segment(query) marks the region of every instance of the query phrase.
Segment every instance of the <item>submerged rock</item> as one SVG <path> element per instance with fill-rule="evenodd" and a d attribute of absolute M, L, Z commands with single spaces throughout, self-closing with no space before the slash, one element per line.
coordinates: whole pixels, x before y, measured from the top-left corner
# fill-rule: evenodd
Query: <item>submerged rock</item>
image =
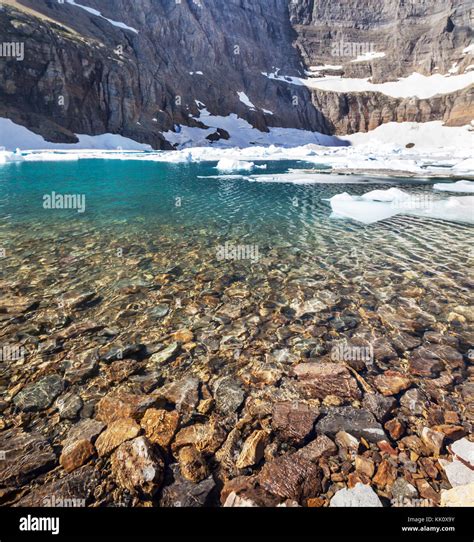
<path fill-rule="evenodd" d="M 94 455 L 95 451 L 94 446 L 86 439 L 82 439 L 71 443 L 64 447 L 60 459 L 60 463 L 66 472 L 70 473 L 83 465 Z"/>
<path fill-rule="evenodd" d="M 231 376 L 226 376 L 217 380 L 212 387 L 217 410 L 223 414 L 228 415 L 237 411 L 241 405 L 245 397 L 245 394 L 239 382 Z"/>
<path fill-rule="evenodd" d="M 160 446 L 165 449 L 169 446 L 176 432 L 179 425 L 179 414 L 175 411 L 168 412 L 170 411 L 152 408 L 146 411 L 140 423 L 149 441 Z"/>
<path fill-rule="evenodd" d="M 111 461 L 112 471 L 115 479 L 120 487 L 147 497 L 152 497 L 160 487 L 163 478 L 164 468 L 164 463 L 162 459 L 155 450 L 153 450 L 148 440 L 144 437 L 139 437 L 124 443 L 113 453 Z"/>
<path fill-rule="evenodd" d="M 319 409 L 312 407 L 306 403 L 301 401 L 288 401 L 276 403 L 273 407 L 272 416 L 272 428 L 279 434 L 282 439 L 298 444 L 304 441 L 314 429 L 314 425 L 319 415 Z"/>
<path fill-rule="evenodd" d="M 362 437 L 371 442 L 376 442 L 386 439 L 385 433 L 382 427 L 368 410 L 364 409 L 356 409 L 352 407 L 341 407 L 330 410 L 316 425 L 316 432 L 329 435 L 333 438 L 340 430 L 345 431 L 358 438 Z"/>
<path fill-rule="evenodd" d="M 335 363 L 305 363 L 297 365 L 293 370 L 298 379 L 298 386 L 307 397 L 323 399 L 327 396 L 331 395 L 346 400 L 358 399 L 361 395 L 356 382 L 349 371 L 344 365 Z"/>
<path fill-rule="evenodd" d="M 49 375 L 32 384 L 27 386 L 14 397 L 13 402 L 18 408 L 24 411 L 36 411 L 43 410 L 49 407 L 62 391 L 64 387 L 62 379 L 59 375 Z"/>
<path fill-rule="evenodd" d="M 140 427 L 135 420 L 128 418 L 121 418 L 111 423 L 98 437 L 95 444 L 99 456 L 104 456 L 110 453 L 114 450 L 121 444 L 126 441 L 137 437 L 140 432 Z"/>
<path fill-rule="evenodd" d="M 257 430 L 252 433 L 245 442 L 241 452 L 237 460 L 236 465 L 238 469 L 249 467 L 258 464 L 264 456 L 264 452 L 268 437 L 268 432 L 261 430 Z"/>
<path fill-rule="evenodd" d="M 0 433 L 0 449 L 4 454 L 4 459 L 0 460 L 0 486 L 5 487 L 16 485 L 20 485 L 26 482 L 36 475 L 54 466 L 57 460 L 52 448 L 47 440 L 39 434 L 31 433 L 26 433 L 20 429 L 14 428 Z"/>
<path fill-rule="evenodd" d="M 211 493 L 215 487 L 215 483 L 212 476 L 198 483 L 195 483 L 185 479 L 179 472 L 179 466 L 175 464 L 171 466 L 171 470 L 173 478 L 173 482 L 163 488 L 162 495 L 160 502 L 160 507 L 202 507 L 208 504 L 208 500 Z"/>
<path fill-rule="evenodd" d="M 169 361 L 176 356 L 180 349 L 180 346 L 178 342 L 173 342 L 168 346 L 158 352 L 153 354 L 150 358 L 149 363 L 159 365 L 166 363 L 165 362 Z"/>

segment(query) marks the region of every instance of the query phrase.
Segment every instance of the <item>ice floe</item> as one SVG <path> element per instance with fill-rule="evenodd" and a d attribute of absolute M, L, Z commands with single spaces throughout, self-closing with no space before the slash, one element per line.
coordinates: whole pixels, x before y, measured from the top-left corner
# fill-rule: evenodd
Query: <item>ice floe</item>
<path fill-rule="evenodd" d="M 440 183 L 434 184 L 433 189 L 439 191 L 453 192 L 468 193 L 474 193 L 474 181 L 469 181 L 462 180 L 454 183 Z"/>
<path fill-rule="evenodd" d="M 225 172 L 238 170 L 247 171 L 251 171 L 256 165 L 252 162 L 235 160 L 225 158 L 220 160 L 215 168 Z"/>
<path fill-rule="evenodd" d="M 329 199 L 332 211 L 331 218 L 340 218 L 351 219 L 364 224 L 372 224 L 395 216 L 400 214 L 465 223 L 474 224 L 474 196 L 458 197 L 452 197 L 442 200 L 435 200 L 424 194 L 409 194 L 396 188 L 391 188 L 387 190 L 376 190 L 360 196 L 352 196 L 346 192 L 336 195 Z"/>

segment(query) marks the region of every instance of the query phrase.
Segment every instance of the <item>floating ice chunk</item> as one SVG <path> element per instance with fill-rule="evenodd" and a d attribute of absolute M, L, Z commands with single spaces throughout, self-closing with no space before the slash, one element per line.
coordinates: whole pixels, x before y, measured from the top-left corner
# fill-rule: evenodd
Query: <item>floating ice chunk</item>
<path fill-rule="evenodd" d="M 397 188 L 393 187 L 387 190 L 374 190 L 369 192 L 365 194 L 361 197 L 364 201 L 392 202 L 401 201 L 406 200 L 411 198 L 410 194 L 407 193 Z"/>
<path fill-rule="evenodd" d="M 393 217 L 399 213 L 399 210 L 394 207 L 391 203 L 359 200 L 353 198 L 349 199 L 345 199 L 341 198 L 337 199 L 331 198 L 331 206 L 333 213 L 339 217 L 355 220 L 364 224 L 370 224 Z"/>
<path fill-rule="evenodd" d="M 440 183 L 434 184 L 433 188 L 434 190 L 450 192 L 474 193 L 474 182 L 465 180 L 463 180 L 453 183 Z"/>
<path fill-rule="evenodd" d="M 233 159 L 224 158 L 220 160 L 215 168 L 221 171 L 226 171 L 243 170 L 248 171 L 252 170 L 255 166 L 254 162 L 250 162 Z"/>
<path fill-rule="evenodd" d="M 465 196 L 463 197 L 451 197 L 446 200 L 441 200 L 433 201 L 431 205 L 425 209 L 416 209 L 405 213 L 412 215 L 428 218 L 432 218 L 463 223 L 474 224 L 474 196 Z"/>

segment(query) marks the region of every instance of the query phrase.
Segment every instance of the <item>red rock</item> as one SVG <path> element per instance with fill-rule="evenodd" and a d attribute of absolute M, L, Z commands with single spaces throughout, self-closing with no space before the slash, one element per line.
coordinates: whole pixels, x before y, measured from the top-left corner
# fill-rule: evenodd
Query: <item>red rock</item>
<path fill-rule="evenodd" d="M 395 417 L 387 422 L 384 426 L 389 433 L 392 439 L 396 440 L 400 439 L 403 435 L 405 431 L 405 427 L 404 423 L 400 421 Z"/>
<path fill-rule="evenodd" d="M 393 466 L 387 460 L 383 460 L 378 467 L 377 471 L 373 479 L 374 484 L 378 486 L 381 490 L 388 486 L 391 487 L 395 481 L 397 477 L 397 469 Z"/>
<path fill-rule="evenodd" d="M 273 461 L 264 465 L 258 476 L 258 480 L 261 487 L 272 494 L 285 499 L 293 499 L 299 502 L 303 499 L 317 496 L 321 493 L 320 468 L 313 463 L 294 453 L 285 455 L 279 457 Z"/>
<path fill-rule="evenodd" d="M 358 473 L 362 474 L 371 479 L 374 474 L 375 470 L 375 465 L 373 460 L 364 456 L 357 455 L 355 459 L 355 468 Z"/>

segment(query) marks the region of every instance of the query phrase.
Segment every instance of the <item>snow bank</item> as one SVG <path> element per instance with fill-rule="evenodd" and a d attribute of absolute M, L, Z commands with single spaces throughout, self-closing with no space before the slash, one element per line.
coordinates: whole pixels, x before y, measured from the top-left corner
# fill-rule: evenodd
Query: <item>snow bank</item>
<path fill-rule="evenodd" d="M 80 8 L 86 11 L 91 14 L 99 17 L 108 21 L 112 25 L 122 29 L 131 31 L 137 34 L 139 33 L 136 29 L 129 26 L 122 22 L 118 22 L 107 18 L 99 11 L 90 7 L 79 4 L 74 1 L 76 0 L 66 0 L 66 2 L 72 5 Z"/>
<path fill-rule="evenodd" d="M 450 192 L 470 193 L 474 193 L 474 182 L 462 180 L 454 183 L 440 183 L 434 184 L 433 188 L 434 190 Z"/>
<path fill-rule="evenodd" d="M 304 78 L 284 76 L 273 73 L 261 72 L 268 78 L 310 88 L 343 93 L 354 92 L 379 92 L 395 98 L 401 98 L 416 97 L 422 99 L 430 98 L 439 94 L 448 94 L 465 88 L 474 83 L 474 74 L 470 72 L 458 75 L 451 75 L 447 76 L 439 74 L 427 76 L 418 73 L 414 73 L 407 77 L 399 79 L 398 81 L 375 84 L 367 78 L 346 78 L 341 76 L 327 75 L 323 77 L 311 78 Z M 356 61 L 368 60 L 367 57 Z"/>
<path fill-rule="evenodd" d="M 216 169 L 227 172 L 230 171 L 240 170 L 247 171 L 251 171 L 256 165 L 252 162 L 242 161 L 230 159 L 222 159 L 217 163 Z"/>
<path fill-rule="evenodd" d="M 243 92 L 237 92 L 240 101 L 245 104 L 248 108 L 256 110 L 254 109 L 256 109 L 255 105 L 251 102 L 247 95 Z"/>

